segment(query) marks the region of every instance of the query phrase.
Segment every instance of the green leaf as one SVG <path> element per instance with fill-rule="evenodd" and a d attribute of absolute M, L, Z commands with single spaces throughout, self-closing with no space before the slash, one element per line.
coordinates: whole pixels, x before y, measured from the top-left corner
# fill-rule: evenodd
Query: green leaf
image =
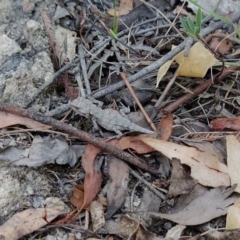
<path fill-rule="evenodd" d="M 193 21 L 188 15 L 186 20 L 188 20 L 186 22 L 188 26 L 192 33 L 193 31 L 194 33 L 194 28 L 195 26 Z"/>
<path fill-rule="evenodd" d="M 185 19 L 181 19 L 181 23 L 183 27 L 185 30 L 186 31 L 191 31 L 191 30 L 188 25 L 187 22 L 187 20 Z"/>
<path fill-rule="evenodd" d="M 196 14 L 196 27 L 199 28 L 199 32 L 200 31 L 202 23 L 202 12 L 200 8 L 198 8 L 198 10 Z"/>

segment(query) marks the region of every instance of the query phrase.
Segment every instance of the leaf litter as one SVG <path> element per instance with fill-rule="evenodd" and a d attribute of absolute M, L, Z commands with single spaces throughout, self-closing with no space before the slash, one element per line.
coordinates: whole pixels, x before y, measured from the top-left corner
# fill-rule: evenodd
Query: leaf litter
<path fill-rule="evenodd" d="M 180 145 L 174 143 L 168 142 L 162 140 L 147 138 L 142 138 L 142 142 L 146 143 L 169 158 L 170 159 L 176 158 L 180 160 L 182 164 L 188 165 L 191 169 L 191 176 L 204 186 L 214 187 L 223 186 L 230 186 L 230 178 L 229 178 L 227 166 L 219 161 L 216 155 L 206 152 L 202 152 L 194 148 Z"/>
<path fill-rule="evenodd" d="M 224 87 L 216 81 L 219 69 L 213 65 L 228 53 L 233 52 L 237 53 L 238 43 L 234 34 L 224 34 L 218 26 L 215 33 L 208 35 L 213 40 L 203 43 L 198 42 L 191 47 L 187 55 L 181 46 L 184 33 L 179 31 L 178 19 L 171 27 L 175 30 L 166 30 L 170 21 L 164 14 L 173 10 L 167 1 L 153 1 L 144 3 L 130 0 L 97 2 L 93 0 L 85 3 L 72 1 L 59 3 L 56 9 L 45 7 L 41 8 L 24 0 L 20 8 L 30 15 L 35 8 L 39 10 L 41 19 L 40 24 L 36 19 L 29 21 L 23 35 L 28 41 L 13 35 L 18 33 L 9 26 L 9 37 L 15 40 L 23 48 L 18 55 L 24 58 L 34 49 L 38 52 L 44 51 L 48 39 L 52 50 L 52 68 L 61 69 L 59 73 L 50 78 L 45 67 L 43 75 L 34 72 L 35 76 L 39 75 L 47 81 L 38 89 L 31 89 L 32 99 L 20 100 L 19 106 L 30 106 L 48 115 L 62 119 L 57 127 L 62 133 L 60 138 L 50 125 L 45 125 L 39 122 L 47 122 L 42 114 L 37 122 L 29 119 L 24 111 L 16 115 L 9 112 L 7 107 L 0 113 L 2 133 L 0 159 L 8 164 L 35 167 L 44 166 L 47 172 L 49 168 L 55 179 L 53 195 L 60 195 L 64 202 L 72 202 L 71 210 L 54 212 L 54 203 L 49 207 L 43 208 L 40 200 L 50 194 L 35 196 L 31 188 L 25 190 L 32 199 L 24 205 L 29 209 L 24 211 L 19 207 L 18 212 L 0 220 L 2 230 L 5 238 L 17 239 L 33 232 L 41 234 L 40 228 L 50 223 L 56 217 L 60 215 L 55 221 L 56 226 L 66 223 L 76 232 L 73 238 L 102 239 L 103 234 L 108 239 L 122 238 L 127 239 L 179 239 L 185 235 L 197 237 L 196 231 L 203 233 L 199 225 L 224 219 L 219 217 L 227 214 L 225 229 L 239 228 L 238 198 L 239 200 L 238 153 L 239 143 L 237 138 L 232 135 L 226 136 L 225 130 L 239 130 L 237 115 L 237 89 L 233 88 L 235 80 L 230 76 Z M 95 119 L 89 112 L 88 120 L 70 112 L 63 116 L 70 109 L 64 96 L 72 99 L 88 95 L 98 98 L 110 93 L 109 101 L 104 101 L 103 109 L 116 109 L 123 115 L 124 106 L 138 114 L 138 108 L 133 98 L 117 76 L 123 71 L 130 82 L 135 78 L 141 80 L 142 84 L 132 85 L 143 106 L 152 105 L 148 113 L 154 122 L 159 122 L 155 136 L 124 133 L 119 139 L 112 139 L 111 131 L 101 129 L 96 132 Z M 13 94 L 8 92 L 11 81 L 19 78 L 25 81 L 30 72 L 19 71 L 4 75 L 3 79 L 13 76 L 3 90 L 3 103 Z M 49 91 L 49 102 L 42 96 L 34 102 L 41 92 L 48 87 L 58 75 L 58 85 L 54 89 L 53 97 Z M 116 158 L 114 150 L 105 151 L 98 145 L 99 137 L 108 145 L 129 153 L 129 162 L 123 151 Z M 178 62 L 179 66 L 174 75 L 178 80 L 169 90 L 165 83 L 172 75 L 171 71 L 176 67 L 172 61 Z M 207 77 L 217 86 L 218 92 L 208 86 L 194 91 L 196 85 L 202 86 L 204 81 Z M 181 98 L 186 92 L 199 99 L 193 98 L 182 107 Z M 141 163 L 147 163 L 154 170 L 154 175 L 141 170 Z M 0 48 L 0 62 L 4 63 L 9 61 L 9 56 Z M 44 35 L 39 27 L 42 22 L 48 35 L 41 39 L 41 45 L 35 37 Z M 46 238 L 60 235 L 46 226 Z M 109 89 L 116 84 L 120 86 L 117 97 Z M 159 107 L 157 99 L 166 88 L 168 90 Z M 192 15 L 185 7 L 173 14 Z M 33 80 L 37 87 L 42 84 L 30 76 L 26 85 L 30 86 Z M 16 174 L 12 176 L 19 178 L 19 187 L 26 177 L 22 174 Z M 210 101 L 198 94 L 208 89 Z M 168 107 L 171 102 L 176 103 L 178 108 L 174 113 Z M 85 130 L 79 137 L 72 125 Z M 229 232 L 220 232 L 215 228 L 216 236 L 225 237 Z M 20 64 L 13 62 L 13 66 L 28 66 L 29 62 Z M 154 65 L 163 58 L 167 58 L 168 62 Z M 128 163 L 136 162 L 131 166 L 121 161 L 122 155 Z M 206 43 L 216 51 L 211 53 L 206 47 Z M 221 118 L 236 114 L 236 118 Z M 31 68 L 35 69 L 42 64 L 37 63 Z M 179 54 L 169 57 L 174 51 Z M 68 125 L 68 131 L 64 126 L 65 121 Z M 218 149 L 216 144 L 223 140 Z M 143 120 L 143 127 L 149 127 Z M 88 131 L 94 137 L 89 139 Z M 175 131 L 180 124 L 181 130 Z M 230 90 L 224 94 L 226 87 Z M 38 115 L 33 112 L 32 118 Z M 226 140 L 227 156 L 224 141 Z M 49 9 L 45 13 L 41 9 Z M 212 128 L 210 133 L 209 120 Z M 162 16 L 161 20 L 156 12 Z"/>

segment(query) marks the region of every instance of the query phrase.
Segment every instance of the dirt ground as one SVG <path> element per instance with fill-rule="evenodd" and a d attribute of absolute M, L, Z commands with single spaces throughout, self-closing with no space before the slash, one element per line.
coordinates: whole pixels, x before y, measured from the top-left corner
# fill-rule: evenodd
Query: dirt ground
<path fill-rule="evenodd" d="M 239 134 L 240 126 L 239 111 L 240 107 L 238 74 L 239 68 L 239 2 L 223 1 L 217 7 L 210 1 L 201 6 L 180 1 L 100 0 L 1 0 L 0 5 L 0 100 L 0 239 L 39 239 L 46 240 L 109 239 L 153 240 L 168 239 L 239 239 L 239 166 Z M 201 28 L 196 30 L 200 8 L 202 12 Z M 184 19 L 196 35 L 189 37 Z M 214 13 L 209 11 L 215 6 Z"/>

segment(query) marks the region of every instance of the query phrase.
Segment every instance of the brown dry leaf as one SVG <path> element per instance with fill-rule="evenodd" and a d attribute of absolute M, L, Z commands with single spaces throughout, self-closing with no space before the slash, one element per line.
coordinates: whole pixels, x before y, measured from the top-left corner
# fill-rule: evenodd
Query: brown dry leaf
<path fill-rule="evenodd" d="M 101 187 L 102 179 L 101 171 L 100 170 L 100 166 L 98 166 L 98 162 L 94 161 L 100 151 L 101 150 L 93 145 L 89 144 L 86 147 L 82 157 L 82 165 L 85 171 L 84 188 L 84 201 L 81 207 L 80 205 L 79 208 L 81 210 L 87 207 L 96 196 L 98 193 Z"/>
<path fill-rule="evenodd" d="M 107 212 L 105 217 L 106 219 L 110 219 L 113 214 L 120 208 L 124 201 L 127 189 L 129 176 L 129 168 L 125 163 L 118 159 L 114 157 L 112 157 L 110 162 L 109 165 L 109 175 L 112 181 L 111 182 L 108 187 L 107 195 L 107 199 L 108 203 Z"/>
<path fill-rule="evenodd" d="M 168 193 L 169 197 L 175 197 L 182 194 L 188 194 L 194 187 L 197 183 L 197 181 L 188 176 L 185 170 L 178 159 L 172 159 L 172 172 L 171 176 L 169 189 Z"/>
<path fill-rule="evenodd" d="M 152 211 L 150 214 L 156 217 L 167 219 L 182 225 L 186 225 L 189 226 L 202 224 L 208 222 L 213 219 L 221 216 L 226 214 L 229 206 L 235 202 L 238 198 L 238 196 L 234 196 L 228 197 L 234 192 L 234 187 L 226 189 L 223 186 L 218 188 L 210 189 L 191 202 L 187 206 L 177 213 L 171 214 L 153 213 Z"/>
<path fill-rule="evenodd" d="M 142 138 L 142 141 L 152 147 L 156 150 L 160 152 L 170 159 L 176 158 L 180 160 L 182 164 L 188 165 L 191 169 L 191 176 L 205 186 L 215 187 L 222 186 L 230 186 L 230 178 L 229 178 L 227 166 L 219 161 L 218 157 L 214 155 L 207 152 L 203 152 L 196 149 L 196 148 L 179 145 L 174 143 L 168 142 L 161 140 L 149 138 Z"/>
<path fill-rule="evenodd" d="M 125 15 L 132 11 L 133 7 L 133 1 L 131 0 L 120 0 L 120 5 L 115 12 L 115 9 L 108 9 L 108 11 L 107 11 L 109 15 L 114 16 L 115 16 L 116 13 L 116 16 L 120 16 Z"/>
<path fill-rule="evenodd" d="M 210 42 L 210 47 L 215 50 L 215 49 L 222 54 L 226 54 L 227 53 L 231 51 L 229 50 L 231 50 L 233 46 L 232 42 L 228 39 L 224 39 L 215 37 L 213 37 L 211 43 Z"/>
<path fill-rule="evenodd" d="M 96 196 L 100 189 L 102 180 L 101 173 L 101 172 L 96 170 L 94 166 L 95 160 L 96 157 L 101 150 L 98 148 L 92 145 L 88 145 L 85 149 L 84 153 L 82 156 L 82 165 L 86 173 L 85 179 L 84 182 L 84 199 L 83 204 L 81 198 L 79 199 L 79 203 L 77 203 L 77 198 L 73 194 L 73 197 L 74 205 L 81 209 L 81 210 L 87 207 Z M 141 154 L 151 152 L 154 150 L 146 144 L 141 141 L 140 137 L 146 135 L 138 135 L 140 136 L 127 137 L 123 137 L 120 139 L 113 139 L 109 141 L 110 144 L 119 148 L 123 150 L 129 148 L 134 149 L 137 153 Z"/>
<path fill-rule="evenodd" d="M 147 135 L 141 134 L 143 135 L 131 136 L 123 137 L 119 139 L 113 139 L 109 141 L 110 144 L 116 147 L 117 147 L 122 150 L 128 149 L 132 149 L 136 151 L 138 154 L 142 154 L 149 153 L 154 151 L 154 149 L 141 141 L 141 137 L 146 136 Z"/>
<path fill-rule="evenodd" d="M 237 184 L 237 186 L 235 190 L 236 192 L 240 193 L 240 157 L 239 159 L 240 153 L 240 144 L 236 137 L 232 135 L 230 135 L 226 137 L 227 153 L 227 163 L 230 177 L 231 181 L 231 184 Z"/>
<path fill-rule="evenodd" d="M 162 118 L 159 124 L 159 128 L 161 133 L 161 135 L 160 139 L 167 141 L 171 135 L 172 133 L 173 121 L 173 117 L 171 113 L 170 112 L 166 112 L 166 116 Z"/>
<path fill-rule="evenodd" d="M 78 185 L 74 186 L 73 194 L 71 198 L 70 197 L 70 201 L 75 207 L 80 208 L 81 208 L 82 205 L 83 207 L 84 197 L 84 187 L 81 185 Z"/>
<path fill-rule="evenodd" d="M 212 127 L 214 131 L 221 131 L 225 129 L 234 130 L 239 131 L 240 129 L 240 117 L 234 117 L 230 118 L 219 118 L 211 121 L 210 124 Z"/>
<path fill-rule="evenodd" d="M 211 48 L 212 49 L 215 51 L 217 50 L 219 53 L 224 54 L 228 53 L 232 49 L 233 45 L 231 41 L 229 39 L 221 37 L 221 34 L 222 30 L 219 30 L 215 32 L 220 34 L 220 36 L 218 37 L 212 37 L 211 41 L 209 45 Z"/>
<path fill-rule="evenodd" d="M 35 231 L 46 225 L 54 219 L 59 215 L 64 213 L 66 213 L 62 211 L 49 208 L 39 208 L 37 209 L 28 209 L 14 215 L 2 225 L 0 227 L 0 239 L 8 239 L 15 240 L 19 239 L 25 235 L 26 235 Z"/>
<path fill-rule="evenodd" d="M 240 227 L 240 199 L 239 199 L 233 204 L 235 205 L 230 206 L 227 213 L 226 224 L 226 229 L 239 229 Z"/>
<path fill-rule="evenodd" d="M 12 114 L 6 112 L 0 111 L 0 120 L 1 118 L 0 124 L 0 128 L 10 127 L 9 126 L 20 124 L 18 125 L 23 125 L 29 128 L 34 129 L 45 130 L 51 128 L 51 126 L 46 125 L 33 120 L 32 119 L 19 116 Z"/>

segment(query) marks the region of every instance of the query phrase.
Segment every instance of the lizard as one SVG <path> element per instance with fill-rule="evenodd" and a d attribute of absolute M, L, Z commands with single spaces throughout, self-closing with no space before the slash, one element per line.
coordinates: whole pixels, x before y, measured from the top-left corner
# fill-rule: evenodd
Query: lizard
<path fill-rule="evenodd" d="M 112 131 L 114 131 L 118 136 L 122 136 L 122 131 L 134 131 L 149 134 L 153 134 L 154 132 L 150 130 L 144 128 L 132 122 L 126 117 L 122 115 L 117 111 L 112 109 L 103 109 L 100 107 L 103 103 L 99 101 L 95 100 L 94 102 L 87 98 L 83 97 L 79 97 L 77 98 L 71 102 L 71 108 L 79 114 L 87 118 L 91 117 L 94 120 L 102 127 L 107 130 Z"/>

